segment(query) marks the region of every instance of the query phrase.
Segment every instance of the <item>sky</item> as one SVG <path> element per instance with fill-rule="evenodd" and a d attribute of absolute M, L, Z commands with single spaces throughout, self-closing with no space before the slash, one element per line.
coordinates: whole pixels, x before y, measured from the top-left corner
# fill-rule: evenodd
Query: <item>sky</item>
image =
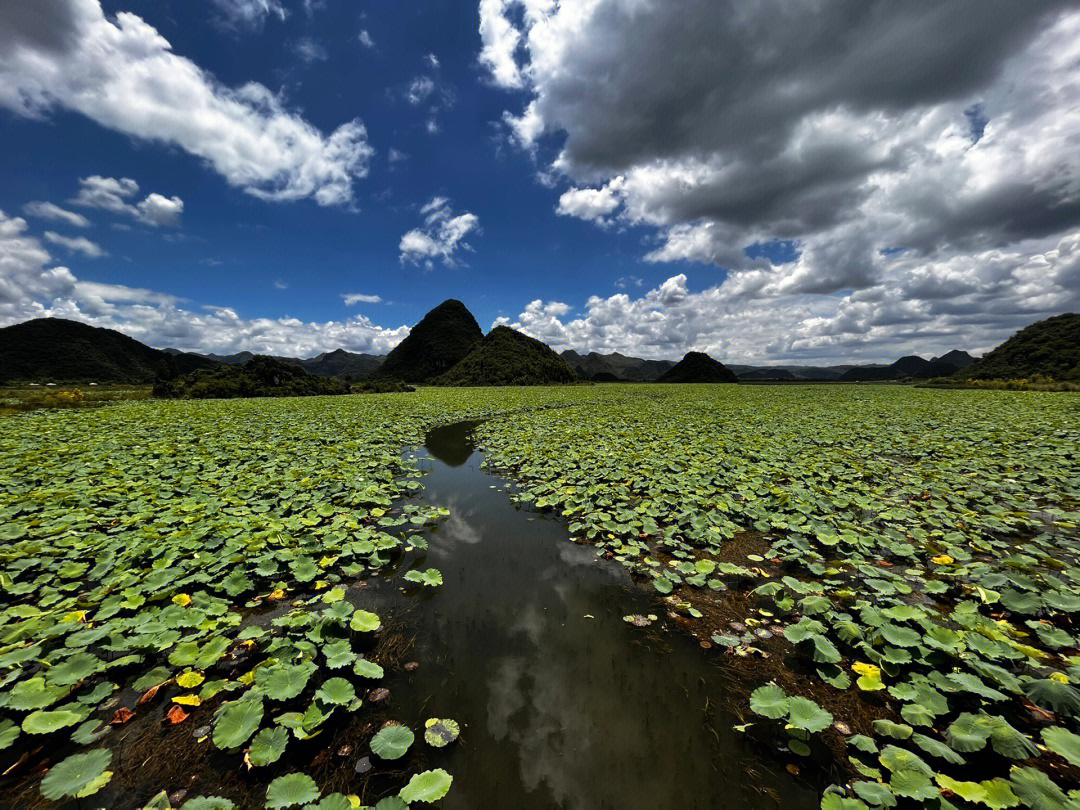
<path fill-rule="evenodd" d="M 696 349 L 730 363 L 888 362 L 904 354 L 940 355 L 956 347 L 980 354 L 1030 322 L 1080 308 L 1080 5 L 1076 2 L 773 0 L 752 4 L 720 0 L 438 0 L 0 0 L 0 326 L 49 315 L 115 328 L 154 346 L 223 353 L 245 350 L 305 357 L 336 348 L 385 354 L 430 309 L 448 297 L 463 300 L 484 329 L 505 323 L 562 348 L 674 359 Z"/>

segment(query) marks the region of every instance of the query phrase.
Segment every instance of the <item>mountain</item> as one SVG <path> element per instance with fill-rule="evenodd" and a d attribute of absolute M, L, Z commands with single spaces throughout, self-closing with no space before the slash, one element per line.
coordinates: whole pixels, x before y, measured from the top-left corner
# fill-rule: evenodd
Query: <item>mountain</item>
<path fill-rule="evenodd" d="M 929 361 L 914 354 L 899 359 L 889 366 L 879 367 L 865 367 L 857 366 L 844 373 L 838 380 L 842 382 L 885 381 L 908 379 L 928 379 L 950 375 L 958 370 L 958 366 L 943 359 L 936 359 Z"/>
<path fill-rule="evenodd" d="M 333 351 L 323 353 L 315 357 L 299 361 L 300 365 L 308 372 L 317 376 L 359 379 L 368 377 L 383 364 L 385 356 L 350 352 L 343 349 L 338 349 Z"/>
<path fill-rule="evenodd" d="M 951 364 L 955 366 L 959 369 L 963 369 L 975 361 L 977 359 L 967 352 L 955 349 L 941 356 L 933 358 L 932 362 L 942 362 Z"/>
<path fill-rule="evenodd" d="M 738 383 L 738 377 L 724 365 L 706 354 L 699 352 L 688 352 L 676 365 L 659 377 L 656 381 L 662 383 Z"/>
<path fill-rule="evenodd" d="M 563 359 L 544 343 L 505 326 L 496 326 L 465 357 L 446 373 L 436 379 L 436 384 L 458 386 L 536 385 L 564 384 L 577 381 L 578 376 Z"/>
<path fill-rule="evenodd" d="M 388 354 L 384 362 L 372 375 L 373 379 L 397 379 L 409 383 L 425 383 L 448 371 L 469 354 L 483 338 L 483 334 L 474 317 L 460 301 L 450 299 L 428 312 L 403 341 Z"/>
<path fill-rule="evenodd" d="M 216 362 L 198 355 L 180 352 L 172 354 L 150 347 L 120 332 L 59 318 L 42 318 L 21 323 L 0 329 L 0 382 L 104 382 L 130 384 L 152 383 L 159 375 L 170 376 L 217 366 Z"/>
<path fill-rule="evenodd" d="M 956 373 L 955 377 L 962 379 L 991 380 L 1029 379 L 1037 375 L 1060 380 L 1080 379 L 1080 314 L 1069 313 L 1034 323 L 1016 333 L 1000 346 Z"/>
<path fill-rule="evenodd" d="M 783 368 L 775 367 L 764 367 L 762 368 L 752 368 L 744 371 L 736 372 L 737 376 L 740 381 L 752 381 L 775 380 L 794 381 L 799 379 L 793 372 Z"/>
<path fill-rule="evenodd" d="M 652 381 L 675 365 L 671 360 L 648 360 L 623 355 L 619 353 L 602 354 L 595 352 L 582 355 L 572 350 L 567 350 L 560 353 L 561 357 L 585 379 L 593 378 L 598 374 L 609 374 L 620 380 L 633 381 Z"/>
<path fill-rule="evenodd" d="M 383 363 L 385 356 L 362 353 L 349 352 L 343 349 L 322 353 L 314 357 L 305 359 L 283 356 L 266 355 L 277 361 L 301 366 L 310 373 L 319 376 L 358 379 L 366 378 Z M 229 365 L 242 365 L 251 361 L 256 355 L 248 350 L 233 354 L 223 355 L 207 353 L 201 356 Z M 164 351 L 174 355 L 183 353 L 175 349 L 165 349 Z"/>
<path fill-rule="evenodd" d="M 154 388 L 154 395 L 162 398 L 185 399 L 271 397 L 285 397 L 342 394 L 348 393 L 348 388 L 340 380 L 311 375 L 300 366 L 265 356 L 256 356 L 245 364 L 215 364 L 213 368 L 204 368 L 168 381 L 159 381 Z"/>

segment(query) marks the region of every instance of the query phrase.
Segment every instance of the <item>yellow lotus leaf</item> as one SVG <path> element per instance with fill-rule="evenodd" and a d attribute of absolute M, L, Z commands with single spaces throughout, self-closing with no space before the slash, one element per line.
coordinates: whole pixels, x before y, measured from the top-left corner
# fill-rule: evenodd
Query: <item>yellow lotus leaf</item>
<path fill-rule="evenodd" d="M 861 675 L 869 676 L 880 675 L 880 668 L 872 664 L 864 662 L 857 662 L 852 665 L 852 670 Z"/>
<path fill-rule="evenodd" d="M 176 682 L 181 688 L 188 689 L 194 688 L 200 685 L 206 679 L 202 673 L 194 671 L 188 671 L 183 673 L 176 678 Z"/>
<path fill-rule="evenodd" d="M 191 604 L 192 600 L 191 596 L 186 594 L 177 594 L 172 598 L 172 602 L 177 605 L 182 607 L 186 607 Z"/>
<path fill-rule="evenodd" d="M 172 698 L 173 702 L 181 705 L 197 707 L 201 705 L 202 699 L 196 695 L 180 695 Z"/>
<path fill-rule="evenodd" d="M 931 561 L 938 565 L 947 565 L 952 564 L 956 561 L 950 556 L 945 554 L 931 558 Z"/>

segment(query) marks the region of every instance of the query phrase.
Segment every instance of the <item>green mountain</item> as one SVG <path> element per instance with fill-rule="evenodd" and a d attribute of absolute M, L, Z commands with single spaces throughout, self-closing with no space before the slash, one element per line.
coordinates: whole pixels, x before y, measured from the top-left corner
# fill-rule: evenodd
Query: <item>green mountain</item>
<path fill-rule="evenodd" d="M 497 326 L 476 345 L 471 352 L 445 374 L 435 380 L 436 384 L 458 386 L 546 385 L 571 383 L 578 380 L 578 376 L 563 359 L 544 343 L 505 326 Z"/>
<path fill-rule="evenodd" d="M 1069 313 L 1034 323 L 1016 333 L 1003 344 L 953 375 L 956 379 L 990 380 L 999 379 L 1004 380 L 1029 379 L 1037 375 L 1059 380 L 1080 380 L 1080 314 Z"/>
<path fill-rule="evenodd" d="M 59 318 L 43 318 L 24 322 L 0 329 L 0 382 L 50 382 L 146 384 L 161 376 L 169 377 L 219 365 L 215 361 L 195 354 L 179 352 L 171 353 L 152 348 L 120 332 Z"/>
<path fill-rule="evenodd" d="M 381 366 L 385 359 L 383 355 L 350 352 L 343 349 L 337 349 L 306 359 L 284 356 L 268 356 L 277 361 L 301 366 L 311 374 L 327 377 L 336 377 L 340 379 L 364 379 Z M 201 356 L 230 365 L 244 365 L 257 355 L 249 351 L 243 351 L 234 354 L 222 355 L 208 353 Z M 173 354 L 179 354 L 179 350 L 171 349 L 163 350 Z"/>
<path fill-rule="evenodd" d="M 201 369 L 171 380 L 158 382 L 154 388 L 154 395 L 161 398 L 182 399 L 283 397 L 346 394 L 349 388 L 336 379 L 311 375 L 301 367 L 293 363 L 282 362 L 271 357 L 256 356 L 243 365 L 217 365 L 213 368 Z"/>
<path fill-rule="evenodd" d="M 619 353 L 601 354 L 594 351 L 584 355 L 572 350 L 565 350 L 559 355 L 584 378 L 593 379 L 597 381 L 612 381 L 609 377 L 629 381 L 652 381 L 675 365 L 671 360 L 649 360 L 623 355 Z"/>
<path fill-rule="evenodd" d="M 738 377 L 720 362 L 701 352 L 688 352 L 677 364 L 659 377 L 656 382 L 665 383 L 738 383 Z"/>
<path fill-rule="evenodd" d="M 450 299 L 428 312 L 403 341 L 388 354 L 384 362 L 372 375 L 372 379 L 379 380 L 395 379 L 414 384 L 431 382 L 436 377 L 447 372 L 470 353 L 483 338 L 483 334 L 474 317 L 460 301 Z"/>

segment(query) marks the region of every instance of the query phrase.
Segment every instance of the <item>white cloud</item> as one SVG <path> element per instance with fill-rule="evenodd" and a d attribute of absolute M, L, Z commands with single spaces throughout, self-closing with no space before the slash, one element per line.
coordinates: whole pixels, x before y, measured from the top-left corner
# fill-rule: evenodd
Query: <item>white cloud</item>
<path fill-rule="evenodd" d="M 294 44 L 293 49 L 296 54 L 306 63 L 310 64 L 319 61 L 326 61 L 329 57 L 327 50 L 321 43 L 311 37 L 302 37 Z"/>
<path fill-rule="evenodd" d="M 424 226 L 409 231 L 402 236 L 399 246 L 401 263 L 422 263 L 430 270 L 438 259 L 446 266 L 451 267 L 456 265 L 455 253 L 460 250 L 472 250 L 464 240 L 469 233 L 479 231 L 479 218 L 471 213 L 454 214 L 447 199 L 442 197 L 435 197 L 420 210 L 424 218 Z"/>
<path fill-rule="evenodd" d="M 95 175 L 80 179 L 80 192 L 69 202 L 80 206 L 105 210 L 114 213 L 128 215 L 145 224 L 156 226 L 177 226 L 183 209 L 183 202 L 177 195 L 169 198 L 157 193 L 152 193 L 136 204 L 126 201 L 138 192 L 139 187 L 136 181 L 130 178 L 108 178 Z"/>
<path fill-rule="evenodd" d="M 511 0 L 479 0 L 479 27 L 482 43 L 479 60 L 491 73 L 496 84 L 508 88 L 519 88 L 524 84 L 515 57 L 515 53 L 522 39 L 521 34 L 511 23 L 507 17 L 507 13 L 512 4 Z"/>
<path fill-rule="evenodd" d="M 418 105 L 424 102 L 432 93 L 435 89 L 435 83 L 429 76 L 416 76 L 410 83 L 406 92 L 406 97 L 411 104 Z"/>
<path fill-rule="evenodd" d="M 82 215 L 62 208 L 50 202 L 34 201 L 23 206 L 23 210 L 28 215 L 52 221 L 61 221 L 73 226 L 85 228 L 91 225 L 90 221 Z"/>
<path fill-rule="evenodd" d="M 429 53 L 424 56 L 424 62 L 433 70 L 438 70 L 440 66 L 440 61 L 434 53 Z"/>
<path fill-rule="evenodd" d="M 359 303 L 382 303 L 382 299 L 379 295 L 356 294 L 342 294 L 342 297 L 346 306 L 352 306 Z"/>
<path fill-rule="evenodd" d="M 77 280 L 68 268 L 57 266 L 42 242 L 26 233 L 26 221 L 0 212 L 0 327 L 37 317 L 63 317 L 118 330 L 155 347 L 169 346 L 203 352 L 231 353 L 243 350 L 277 355 L 308 356 L 338 348 L 361 352 L 386 353 L 408 333 L 408 327 L 384 328 L 359 315 L 342 321 L 307 322 L 294 318 L 245 318 L 229 307 L 185 308 L 182 298 L 148 289 Z"/>
<path fill-rule="evenodd" d="M 274 281 L 274 287 L 279 290 L 283 291 L 288 289 L 289 285 L 284 280 L 279 279 Z"/>
<path fill-rule="evenodd" d="M 395 148 L 391 147 L 388 152 L 388 160 L 390 163 L 394 163 L 407 160 L 409 156 L 405 153 Z"/>
<path fill-rule="evenodd" d="M 106 127 L 133 137 L 177 147 L 201 159 L 230 184 L 265 200 L 294 200 L 308 197 L 325 206 L 351 202 L 353 180 L 366 176 L 372 151 L 359 118 L 348 122 L 327 135 L 285 107 L 281 98 L 254 81 L 235 88 L 226 87 L 190 60 L 173 52 L 169 41 L 137 15 L 123 12 L 108 20 L 97 0 L 58 0 L 60 10 L 44 35 L 31 15 L 22 14 L 16 2 L 0 6 L 0 105 L 26 117 L 43 118 L 55 107 L 77 112 Z"/>
<path fill-rule="evenodd" d="M 513 141 L 536 154 L 542 137 L 556 143 L 557 157 L 539 173 L 569 185 L 558 198 L 557 213 L 594 222 L 646 226 L 656 237 L 643 258 L 652 263 L 695 261 L 724 269 L 716 300 L 695 292 L 690 299 L 728 311 L 766 319 L 769 331 L 746 326 L 743 338 L 727 337 L 695 317 L 687 345 L 730 347 L 742 356 L 841 356 L 851 350 L 887 358 L 895 347 L 928 346 L 943 335 L 971 347 L 990 345 L 1020 323 L 1077 305 L 1068 288 L 1054 280 L 1075 266 L 1080 215 L 1080 11 L 1065 1 L 1019 6 L 1009 16 L 987 15 L 968 0 L 934 6 L 881 4 L 874 14 L 854 15 L 845 3 L 731 5 L 708 0 L 672 4 L 617 0 L 480 0 L 482 62 L 497 85 L 527 90 L 526 100 L 502 117 Z M 660 318 L 655 311 L 638 307 L 649 324 Z M 1043 266 L 1057 267 L 1054 277 L 1038 277 Z"/>
<path fill-rule="evenodd" d="M 91 258 L 96 258 L 108 255 L 99 245 L 85 237 L 66 237 L 53 231 L 45 231 L 44 236 L 46 240 L 51 243 L 60 245 L 74 252 L 80 252 Z"/>
<path fill-rule="evenodd" d="M 622 203 L 620 195 L 623 185 L 622 178 L 618 177 L 600 189 L 582 188 L 571 188 L 564 192 L 560 197 L 556 211 L 557 214 L 575 217 L 603 224 L 607 219 Z"/>
<path fill-rule="evenodd" d="M 281 21 L 285 20 L 288 12 L 278 0 L 213 0 L 213 4 L 219 11 L 221 21 L 233 28 L 245 28 L 259 30 L 270 15 L 276 17 Z"/>
<path fill-rule="evenodd" d="M 365 29 L 360 31 L 358 38 L 361 44 L 368 49 L 376 47 L 374 41 L 369 32 Z"/>

